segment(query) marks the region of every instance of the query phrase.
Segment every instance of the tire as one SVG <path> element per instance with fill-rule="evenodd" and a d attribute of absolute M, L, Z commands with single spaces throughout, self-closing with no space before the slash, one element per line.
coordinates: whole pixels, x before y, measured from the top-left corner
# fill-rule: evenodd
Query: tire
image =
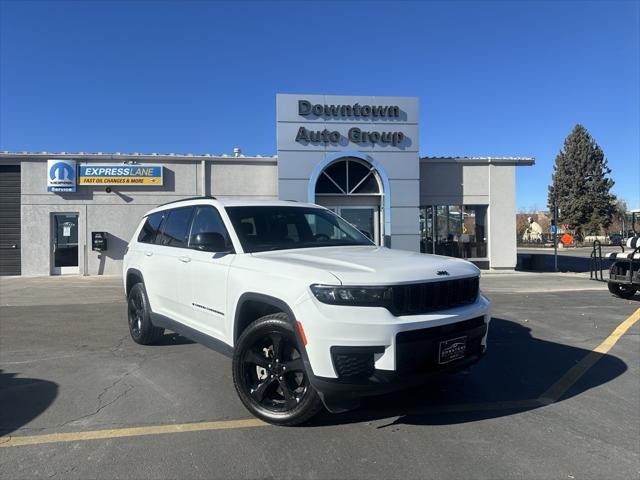
<path fill-rule="evenodd" d="M 321 399 L 310 383 L 292 325 L 285 313 L 277 313 L 262 317 L 248 326 L 238 340 L 233 357 L 233 379 L 236 390 L 243 404 L 253 415 L 271 424 L 287 426 L 299 425 L 309 420 L 322 409 Z"/>
<path fill-rule="evenodd" d="M 630 299 L 634 296 L 636 292 L 636 288 L 630 285 L 626 285 L 615 283 L 608 283 L 608 288 L 610 292 L 614 295 L 624 299 Z"/>
<path fill-rule="evenodd" d="M 132 338 L 136 343 L 143 345 L 148 345 L 156 342 L 164 335 L 164 328 L 154 326 L 151 321 L 150 317 L 151 311 L 144 284 L 138 282 L 132 288 L 128 296 L 128 304 L 127 309 L 129 330 Z"/>

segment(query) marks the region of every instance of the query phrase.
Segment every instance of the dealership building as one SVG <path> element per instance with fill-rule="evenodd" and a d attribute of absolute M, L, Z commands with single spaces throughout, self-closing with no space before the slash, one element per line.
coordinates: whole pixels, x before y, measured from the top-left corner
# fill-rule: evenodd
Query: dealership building
<path fill-rule="evenodd" d="M 0 152 L 0 275 L 118 274 L 126 247 L 142 215 L 154 206 L 187 197 L 207 195 L 223 198 L 277 199 L 315 203 L 330 208 L 371 237 L 376 244 L 395 248 L 465 258 L 484 269 L 509 270 L 516 267 L 515 192 L 515 167 L 533 165 L 535 159 L 515 157 L 420 157 L 419 101 L 414 97 L 382 97 L 278 94 L 276 99 L 277 121 L 277 154 L 272 156 L 247 156 L 237 149 L 230 155 L 132 153 Z"/>

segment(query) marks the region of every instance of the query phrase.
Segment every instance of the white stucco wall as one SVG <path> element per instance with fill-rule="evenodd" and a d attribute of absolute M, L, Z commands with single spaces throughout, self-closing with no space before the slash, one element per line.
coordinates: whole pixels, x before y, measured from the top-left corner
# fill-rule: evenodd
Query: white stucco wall
<path fill-rule="evenodd" d="M 501 166 L 491 165 L 489 169 L 490 185 L 489 228 L 489 253 L 492 269 L 511 269 L 515 268 L 517 261 L 516 222 L 515 166 Z"/>

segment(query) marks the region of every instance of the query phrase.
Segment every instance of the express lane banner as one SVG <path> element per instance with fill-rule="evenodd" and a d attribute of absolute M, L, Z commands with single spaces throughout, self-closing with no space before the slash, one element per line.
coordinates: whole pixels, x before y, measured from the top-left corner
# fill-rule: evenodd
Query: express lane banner
<path fill-rule="evenodd" d="M 153 186 L 163 186 L 163 166 L 135 165 L 81 165 L 79 168 L 78 181 L 78 185 L 130 185 Z"/>

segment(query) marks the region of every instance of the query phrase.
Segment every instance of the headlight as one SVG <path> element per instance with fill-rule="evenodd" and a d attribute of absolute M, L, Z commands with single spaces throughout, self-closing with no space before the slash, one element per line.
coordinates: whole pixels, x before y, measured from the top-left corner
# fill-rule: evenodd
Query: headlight
<path fill-rule="evenodd" d="M 315 297 L 321 302 L 328 304 L 359 306 L 386 306 L 391 298 L 391 287 L 346 287 L 319 285 L 313 284 L 310 288 Z"/>

